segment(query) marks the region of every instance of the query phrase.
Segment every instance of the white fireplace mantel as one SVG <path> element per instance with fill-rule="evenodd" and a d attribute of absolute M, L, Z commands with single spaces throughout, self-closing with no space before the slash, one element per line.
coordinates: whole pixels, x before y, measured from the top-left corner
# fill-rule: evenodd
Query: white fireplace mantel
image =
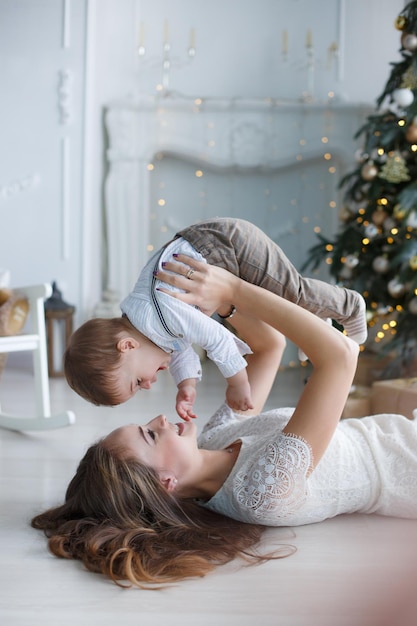
<path fill-rule="evenodd" d="M 105 293 L 97 314 L 106 314 L 106 308 L 117 309 L 119 300 L 132 288 L 140 269 L 149 258 L 150 172 L 149 165 L 159 153 L 175 155 L 197 164 L 208 165 L 213 168 L 233 168 L 249 174 L 253 171 L 305 167 L 308 161 L 323 157 L 324 153 L 330 152 L 344 163 L 352 162 L 352 138 L 369 112 L 369 107 L 331 101 L 324 104 L 312 102 L 286 101 L 270 99 L 249 100 L 245 99 L 211 99 L 189 98 L 170 95 L 166 97 L 150 97 L 114 102 L 105 109 L 105 123 L 108 136 L 108 173 L 105 183 L 105 242 L 107 254 L 107 266 L 105 270 Z M 175 233 L 167 232 L 167 240 Z"/>

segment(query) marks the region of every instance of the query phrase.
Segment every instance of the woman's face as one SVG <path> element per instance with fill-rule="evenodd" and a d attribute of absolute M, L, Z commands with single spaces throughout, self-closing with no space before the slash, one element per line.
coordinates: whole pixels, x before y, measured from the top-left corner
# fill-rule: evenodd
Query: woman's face
<path fill-rule="evenodd" d="M 120 447 L 126 451 L 126 455 L 131 456 L 143 464 L 156 470 L 162 479 L 172 477 L 172 487 L 178 484 L 184 486 L 185 481 L 188 476 L 195 460 L 198 456 L 198 451 L 196 434 L 197 430 L 193 422 L 180 422 L 175 424 L 168 422 L 164 415 L 160 415 L 144 425 L 132 424 L 120 427 L 113 431 L 105 438 L 105 442 L 111 446 Z"/>

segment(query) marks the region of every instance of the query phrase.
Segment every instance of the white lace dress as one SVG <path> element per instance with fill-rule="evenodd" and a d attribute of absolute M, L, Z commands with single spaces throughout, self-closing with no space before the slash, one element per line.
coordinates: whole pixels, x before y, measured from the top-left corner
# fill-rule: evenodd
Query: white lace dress
<path fill-rule="evenodd" d="M 376 513 L 389 516 L 417 518 L 417 422 L 398 415 L 385 414 L 363 418 L 346 419 L 341 421 L 326 452 L 314 470 L 311 448 L 305 440 L 282 432 L 294 409 L 284 408 L 266 412 L 254 418 L 249 418 L 236 414 L 224 403 L 207 423 L 199 438 L 199 447 L 207 449 L 223 449 L 239 439 L 242 443 L 234 468 L 221 488 L 211 499 L 202 505 L 238 520 L 272 526 L 292 526 L 318 522 L 342 513 Z"/>

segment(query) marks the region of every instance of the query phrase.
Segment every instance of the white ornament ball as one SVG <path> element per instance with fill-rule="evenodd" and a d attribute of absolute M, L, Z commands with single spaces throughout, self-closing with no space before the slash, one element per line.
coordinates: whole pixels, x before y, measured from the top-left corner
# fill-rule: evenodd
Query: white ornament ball
<path fill-rule="evenodd" d="M 345 266 L 348 268 L 352 269 L 356 267 L 358 265 L 359 261 L 356 255 L 350 254 L 351 255 L 347 255 L 345 259 Z"/>
<path fill-rule="evenodd" d="M 406 225 L 412 228 L 417 228 L 417 211 L 413 210 L 414 211 L 411 211 L 406 219 Z"/>
<path fill-rule="evenodd" d="M 353 274 L 351 269 L 345 265 L 344 265 L 341 270 L 339 274 L 339 277 L 342 279 L 347 279 L 347 280 L 351 279 Z"/>
<path fill-rule="evenodd" d="M 374 238 L 378 233 L 378 229 L 375 224 L 371 223 L 366 226 L 364 230 L 365 233 L 368 238 Z"/>
<path fill-rule="evenodd" d="M 383 274 L 387 272 L 389 268 L 389 263 L 388 259 L 384 256 L 378 256 L 373 260 L 372 265 L 374 271 L 380 274 Z"/>
<path fill-rule="evenodd" d="M 389 314 L 392 310 L 392 308 L 387 305 L 385 306 L 382 305 L 377 307 L 376 313 L 379 315 L 385 315 Z"/>
<path fill-rule="evenodd" d="M 355 153 L 355 158 L 358 163 L 362 163 L 368 159 L 368 154 L 363 151 L 364 150 L 358 149 Z"/>
<path fill-rule="evenodd" d="M 401 42 L 404 48 L 410 51 L 414 51 L 417 50 L 417 36 L 413 34 L 409 33 L 410 34 L 404 34 L 401 38 Z"/>
<path fill-rule="evenodd" d="M 393 95 L 394 100 L 397 105 L 404 107 L 411 105 L 414 100 L 414 95 L 411 89 L 405 88 L 401 88 L 394 90 Z"/>
<path fill-rule="evenodd" d="M 408 308 L 411 313 L 415 315 L 417 315 L 417 297 L 415 297 L 410 300 Z"/>
<path fill-rule="evenodd" d="M 395 278 L 388 282 L 388 283 L 387 287 L 388 291 L 392 297 L 396 298 L 401 296 L 404 292 L 405 288 L 403 284 L 399 283 L 397 278 Z"/>
<path fill-rule="evenodd" d="M 385 231 L 388 232 L 390 231 L 397 226 L 397 224 L 395 220 L 391 217 L 389 216 L 384 220 L 383 225 Z"/>

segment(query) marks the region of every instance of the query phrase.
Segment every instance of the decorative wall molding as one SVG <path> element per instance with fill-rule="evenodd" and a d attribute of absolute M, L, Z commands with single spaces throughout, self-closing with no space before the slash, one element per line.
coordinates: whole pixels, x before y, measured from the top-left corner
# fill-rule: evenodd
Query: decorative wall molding
<path fill-rule="evenodd" d="M 32 175 L 25 176 L 19 179 L 6 184 L 0 185 L 0 199 L 5 200 L 13 196 L 28 190 L 32 189 L 40 183 L 40 176 L 37 174 L 30 174 Z"/>
<path fill-rule="evenodd" d="M 194 99 L 170 96 L 165 98 L 152 97 L 113 103 L 106 109 L 105 122 L 109 139 L 107 154 L 109 169 L 105 184 L 105 248 L 107 252 L 107 266 L 104 270 L 106 299 L 113 301 L 130 290 L 137 277 L 138 269 L 143 266 L 148 257 L 150 217 L 150 180 L 149 163 L 160 153 L 176 156 L 198 164 L 209 164 L 214 168 L 234 168 L 249 176 L 251 171 L 271 171 L 307 167 L 309 162 L 318 162 L 327 150 L 347 164 L 352 161 L 352 138 L 368 111 L 364 106 L 332 102 L 327 105 L 295 101 Z M 294 225 L 286 223 L 279 233 L 293 229 Z"/>
<path fill-rule="evenodd" d="M 70 29 L 71 23 L 70 19 L 71 17 L 71 0 L 63 0 L 62 30 L 62 40 L 61 47 L 64 49 L 69 49 L 71 44 L 71 33 Z"/>
<path fill-rule="evenodd" d="M 61 261 L 68 261 L 70 257 L 70 244 L 71 230 L 70 207 L 70 141 L 69 137 L 63 137 L 61 140 L 61 222 Z"/>
<path fill-rule="evenodd" d="M 71 120 L 72 94 L 72 85 L 73 75 L 71 69 L 65 68 L 67 69 L 60 70 L 58 76 L 58 100 L 59 120 L 60 124 L 64 125 L 68 124 Z"/>

